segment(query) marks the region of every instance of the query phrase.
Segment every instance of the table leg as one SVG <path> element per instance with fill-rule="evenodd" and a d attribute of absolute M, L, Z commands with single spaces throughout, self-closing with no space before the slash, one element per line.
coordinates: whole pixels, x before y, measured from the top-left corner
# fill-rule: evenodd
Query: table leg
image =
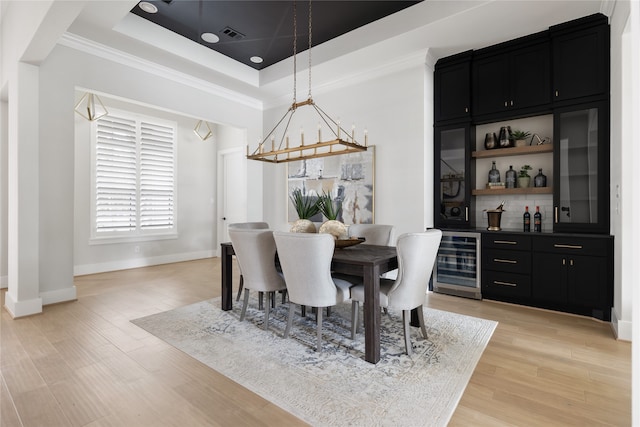
<path fill-rule="evenodd" d="M 222 296 L 221 306 L 223 311 L 227 311 L 231 310 L 233 306 L 232 283 L 232 266 L 233 254 L 232 247 L 224 244 L 221 248 L 221 298 Z"/>
<path fill-rule="evenodd" d="M 377 363 L 380 359 L 380 327 L 381 323 L 380 304 L 380 296 L 379 294 L 380 284 L 379 278 L 380 274 L 380 270 L 378 266 L 373 266 L 369 268 L 364 267 L 363 276 L 363 282 L 365 290 L 364 307 L 365 341 L 365 360 L 371 363 Z"/>

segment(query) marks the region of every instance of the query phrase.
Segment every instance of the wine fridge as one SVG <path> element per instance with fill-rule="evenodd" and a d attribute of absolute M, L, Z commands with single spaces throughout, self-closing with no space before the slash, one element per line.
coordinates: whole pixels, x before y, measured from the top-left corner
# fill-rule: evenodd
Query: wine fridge
<path fill-rule="evenodd" d="M 444 231 L 437 256 L 433 277 L 432 287 L 434 292 L 472 298 L 481 299 L 480 263 L 481 233 L 452 231 Z"/>

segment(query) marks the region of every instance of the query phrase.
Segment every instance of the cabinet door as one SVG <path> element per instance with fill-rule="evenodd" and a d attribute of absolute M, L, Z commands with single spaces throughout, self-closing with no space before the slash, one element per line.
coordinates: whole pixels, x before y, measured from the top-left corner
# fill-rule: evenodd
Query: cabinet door
<path fill-rule="evenodd" d="M 587 307 L 607 307 L 606 294 L 606 259 L 601 257 L 581 256 L 572 256 L 568 258 L 568 276 L 567 287 L 569 304 Z"/>
<path fill-rule="evenodd" d="M 456 119 L 463 119 L 470 118 L 471 114 L 470 109 L 470 102 L 471 96 L 470 91 L 471 67 L 469 59 L 461 63 L 457 63 L 449 65 L 437 67 L 434 74 L 435 83 L 434 96 L 435 120 L 438 122 Z"/>
<path fill-rule="evenodd" d="M 553 77 L 554 101 L 561 101 L 595 95 L 609 93 L 609 25 L 601 25 L 580 31 L 556 36 L 552 38 L 553 60 Z"/>
<path fill-rule="evenodd" d="M 515 51 L 510 54 L 510 90 L 509 108 L 524 108 L 537 106 L 551 103 L 551 81 L 550 58 L 550 51 L 548 43 L 542 43 L 537 45 Z"/>
<path fill-rule="evenodd" d="M 470 226 L 471 173 L 469 173 L 471 144 L 475 145 L 469 124 L 455 126 L 435 127 L 434 180 L 435 187 L 434 191 L 435 223 L 437 227 L 449 226 L 460 227 L 466 227 Z"/>
<path fill-rule="evenodd" d="M 554 118 L 554 231 L 587 232 L 607 233 L 609 229 L 609 150 L 608 109 L 605 101 L 581 106 L 556 110 Z"/>
<path fill-rule="evenodd" d="M 534 253 L 532 257 L 533 276 L 532 291 L 533 298 L 538 301 L 564 304 L 567 300 L 567 261 L 568 257 L 561 255 L 546 253 Z"/>
<path fill-rule="evenodd" d="M 507 54 L 500 54 L 474 60 L 473 65 L 473 109 L 474 115 L 480 115 L 500 112 L 508 108 L 509 89 L 509 85 L 508 81 L 509 75 L 508 69 L 509 65 L 509 58 Z"/>

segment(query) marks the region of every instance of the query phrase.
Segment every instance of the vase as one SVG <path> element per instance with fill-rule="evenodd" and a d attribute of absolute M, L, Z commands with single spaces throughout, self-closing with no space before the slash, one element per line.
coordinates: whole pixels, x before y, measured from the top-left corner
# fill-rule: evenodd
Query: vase
<path fill-rule="evenodd" d="M 525 176 L 527 177 L 518 177 L 518 187 L 521 188 L 525 188 L 529 187 L 530 183 L 530 176 Z"/>
<path fill-rule="evenodd" d="M 534 177 L 534 187 L 546 187 L 546 183 L 547 179 L 545 175 L 541 173 L 543 172 L 541 168 L 539 170 L 539 174 Z"/>
<path fill-rule="evenodd" d="M 527 145 L 527 141 L 524 139 L 518 139 L 516 140 L 515 141 L 515 147 L 522 147 Z"/>
<path fill-rule="evenodd" d="M 308 219 L 297 219 L 292 225 L 289 232 L 302 233 L 316 233 L 316 227 L 314 223 Z"/>
<path fill-rule="evenodd" d="M 329 220 L 320 225 L 319 233 L 331 234 L 335 239 L 347 239 L 348 237 L 347 232 L 347 228 L 345 224 L 339 221 L 335 220 Z"/>

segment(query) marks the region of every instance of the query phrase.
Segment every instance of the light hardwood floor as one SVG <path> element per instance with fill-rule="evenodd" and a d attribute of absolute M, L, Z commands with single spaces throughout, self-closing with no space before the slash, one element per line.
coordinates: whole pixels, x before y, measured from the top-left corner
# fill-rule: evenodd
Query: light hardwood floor
<path fill-rule="evenodd" d="M 218 296 L 220 292 L 220 260 L 209 259 L 78 277 L 76 281 L 78 301 L 45 307 L 42 314 L 13 321 L 4 309 L 0 321 L 0 426 L 217 426 L 304 425 L 300 420 L 130 323 L 133 319 Z M 485 301 L 478 301 L 437 294 L 428 294 L 428 307 L 499 321 L 498 326 L 479 363 L 451 421 L 450 426 L 518 426 L 601 425 L 624 426 L 631 424 L 631 349 L 629 343 L 614 340 L 609 324 L 591 319 Z"/>

